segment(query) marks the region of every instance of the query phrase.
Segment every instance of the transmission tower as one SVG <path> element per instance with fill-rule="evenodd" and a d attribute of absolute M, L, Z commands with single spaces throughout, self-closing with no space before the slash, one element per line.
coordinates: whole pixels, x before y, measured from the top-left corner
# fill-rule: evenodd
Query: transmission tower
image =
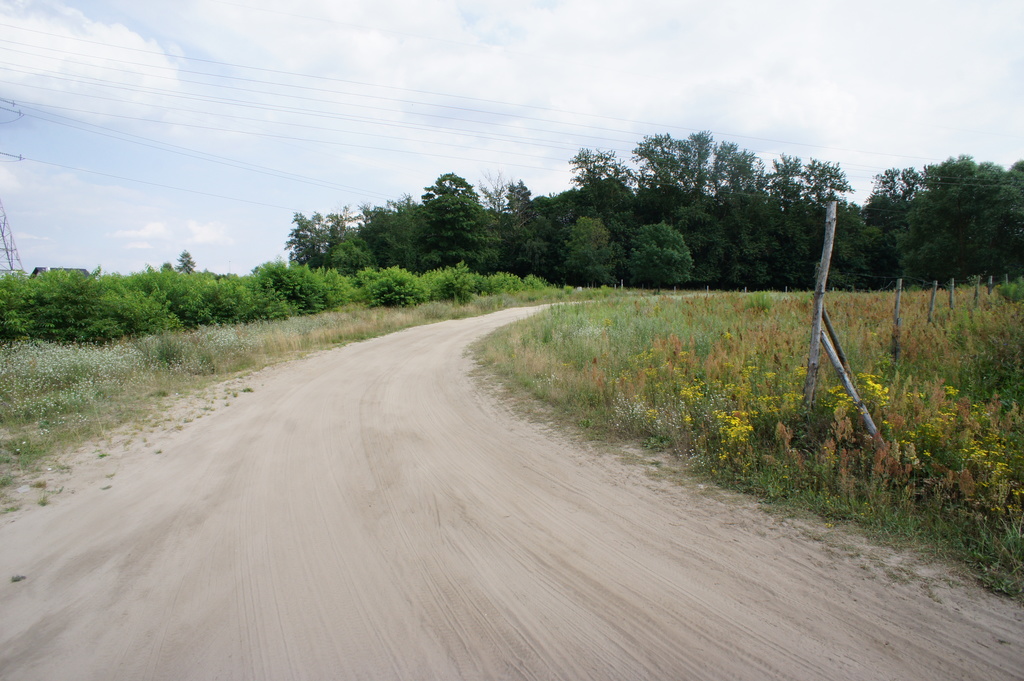
<path fill-rule="evenodd" d="M 15 271 L 23 271 L 22 263 L 15 244 L 13 234 L 9 226 L 5 210 L 0 200 L 0 239 L 3 243 L 4 252 L 4 256 L 0 263 L 0 274 L 9 273 Z"/>

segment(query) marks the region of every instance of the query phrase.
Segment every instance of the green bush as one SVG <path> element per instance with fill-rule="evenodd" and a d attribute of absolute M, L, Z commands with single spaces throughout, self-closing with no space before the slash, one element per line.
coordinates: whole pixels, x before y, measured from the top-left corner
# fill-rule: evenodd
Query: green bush
<path fill-rule="evenodd" d="M 31 300 L 31 292 L 29 280 L 23 273 L 11 273 L 0 276 L 0 341 L 9 341 L 27 338 L 30 334 L 31 320 L 30 308 Z"/>
<path fill-rule="evenodd" d="M 326 309 L 334 309 L 354 301 L 358 295 L 352 277 L 346 276 L 333 269 L 316 270 L 316 274 L 322 278 L 325 292 Z"/>
<path fill-rule="evenodd" d="M 433 270 L 424 274 L 419 278 L 429 300 L 449 300 L 459 304 L 468 303 L 477 292 L 478 276 L 469 270 L 465 264 L 461 262 L 457 265 Z"/>
<path fill-rule="evenodd" d="M 30 302 L 27 310 L 32 317 L 28 325 L 28 335 L 32 338 L 65 343 L 74 342 L 92 342 L 108 340 L 125 335 L 129 331 L 117 317 L 130 318 L 134 316 L 117 303 L 117 283 L 111 283 L 110 277 L 100 277 L 99 273 L 88 275 L 72 270 L 49 270 L 30 281 Z M 115 314 L 120 307 L 124 315 Z"/>
<path fill-rule="evenodd" d="M 1005 283 L 997 287 L 998 293 L 1005 298 L 1013 302 L 1024 302 L 1024 276 L 1013 281 Z"/>
<path fill-rule="evenodd" d="M 551 286 L 547 281 L 540 277 L 532 274 L 529 274 L 523 280 L 524 290 L 536 291 L 545 289 Z"/>
<path fill-rule="evenodd" d="M 495 295 L 505 293 L 517 293 L 527 289 L 522 279 L 515 275 L 504 272 L 498 272 L 482 278 L 483 288 L 482 294 L 491 295 Z"/>
<path fill-rule="evenodd" d="M 368 268 L 360 271 L 356 277 L 357 284 L 362 290 L 367 305 L 371 307 L 411 307 L 426 301 L 427 297 L 424 289 L 416 275 L 396 266 L 387 269 L 375 270 Z"/>
<path fill-rule="evenodd" d="M 263 264 L 255 269 L 253 275 L 259 288 L 266 292 L 273 291 L 288 305 L 291 312 L 298 314 L 312 314 L 327 309 L 328 297 L 327 287 L 322 277 L 305 265 L 287 264 L 281 261 Z"/>

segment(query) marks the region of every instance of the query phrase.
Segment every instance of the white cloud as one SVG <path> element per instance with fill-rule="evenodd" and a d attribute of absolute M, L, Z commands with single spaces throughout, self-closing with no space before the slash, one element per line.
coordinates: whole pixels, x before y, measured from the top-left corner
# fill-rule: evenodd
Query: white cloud
<path fill-rule="evenodd" d="M 43 236 L 39 236 L 23 232 L 15 232 L 15 239 L 18 241 L 39 241 L 52 242 L 55 240 L 51 238 Z"/>
<path fill-rule="evenodd" d="M 189 244 L 198 244 L 219 245 L 224 246 L 234 244 L 234 239 L 227 234 L 227 226 L 216 222 L 205 223 L 200 223 L 194 220 L 188 220 L 186 226 L 191 235 L 185 242 Z"/>
<path fill-rule="evenodd" d="M 138 229 L 130 230 L 120 230 L 110 235 L 117 238 L 144 239 L 169 239 L 171 235 L 166 225 L 161 222 L 151 222 Z M 152 247 L 148 245 L 144 247 Z"/>

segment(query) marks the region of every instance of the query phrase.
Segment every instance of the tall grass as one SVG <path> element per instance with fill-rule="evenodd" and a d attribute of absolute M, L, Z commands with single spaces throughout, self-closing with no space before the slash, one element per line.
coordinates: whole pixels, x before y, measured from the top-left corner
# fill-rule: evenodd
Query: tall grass
<path fill-rule="evenodd" d="M 803 504 L 830 518 L 854 520 L 894 533 L 927 537 L 972 564 L 987 584 L 1017 594 L 1024 588 L 1024 513 L 1024 413 L 1020 407 L 1024 382 L 1024 320 L 1021 306 L 991 295 L 976 309 L 966 291 L 954 310 L 938 309 L 934 324 L 927 323 L 928 292 L 909 292 L 903 298 L 902 356 L 897 365 L 891 357 L 892 294 L 829 294 L 826 302 L 856 374 L 859 388 L 883 434 L 874 442 L 860 425 L 858 413 L 825 363 L 815 408 L 806 408 L 802 396 L 809 340 L 810 294 L 724 294 L 650 298 L 559 307 L 496 333 L 481 350 L 482 356 L 539 396 L 608 432 L 666 448 L 718 481 L 771 499 Z"/>

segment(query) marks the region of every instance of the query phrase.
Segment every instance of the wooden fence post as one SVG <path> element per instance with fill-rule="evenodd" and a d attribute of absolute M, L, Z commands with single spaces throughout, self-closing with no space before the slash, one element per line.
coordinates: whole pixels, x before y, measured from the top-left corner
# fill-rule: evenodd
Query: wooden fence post
<path fill-rule="evenodd" d="M 933 284 L 931 296 L 928 313 L 928 323 L 932 323 L 936 300 L 938 284 L 938 280 L 933 280 Z"/>
<path fill-rule="evenodd" d="M 822 321 L 824 305 L 824 297 L 835 235 L 837 202 L 833 200 L 827 204 L 825 234 L 821 260 L 819 264 L 813 302 L 812 331 L 807 372 L 804 389 L 804 401 L 809 406 L 813 406 L 815 398 L 815 392 L 820 361 L 822 334 Z"/>
<path fill-rule="evenodd" d="M 988 295 L 991 295 L 994 287 L 993 275 L 989 275 L 987 285 L 987 291 Z"/>
<path fill-rule="evenodd" d="M 892 335 L 892 352 L 894 363 L 899 363 L 901 349 L 900 345 L 901 327 L 902 321 L 900 315 L 900 311 L 902 288 L 902 278 L 898 278 L 896 286 L 896 294 L 894 316 L 894 325 Z"/>
<path fill-rule="evenodd" d="M 955 309 L 955 278 L 951 278 L 949 286 L 949 306 L 951 310 Z"/>
<path fill-rule="evenodd" d="M 980 286 L 981 276 L 979 275 L 975 277 L 974 299 L 973 303 L 975 308 L 977 308 L 979 304 L 980 296 Z"/>

